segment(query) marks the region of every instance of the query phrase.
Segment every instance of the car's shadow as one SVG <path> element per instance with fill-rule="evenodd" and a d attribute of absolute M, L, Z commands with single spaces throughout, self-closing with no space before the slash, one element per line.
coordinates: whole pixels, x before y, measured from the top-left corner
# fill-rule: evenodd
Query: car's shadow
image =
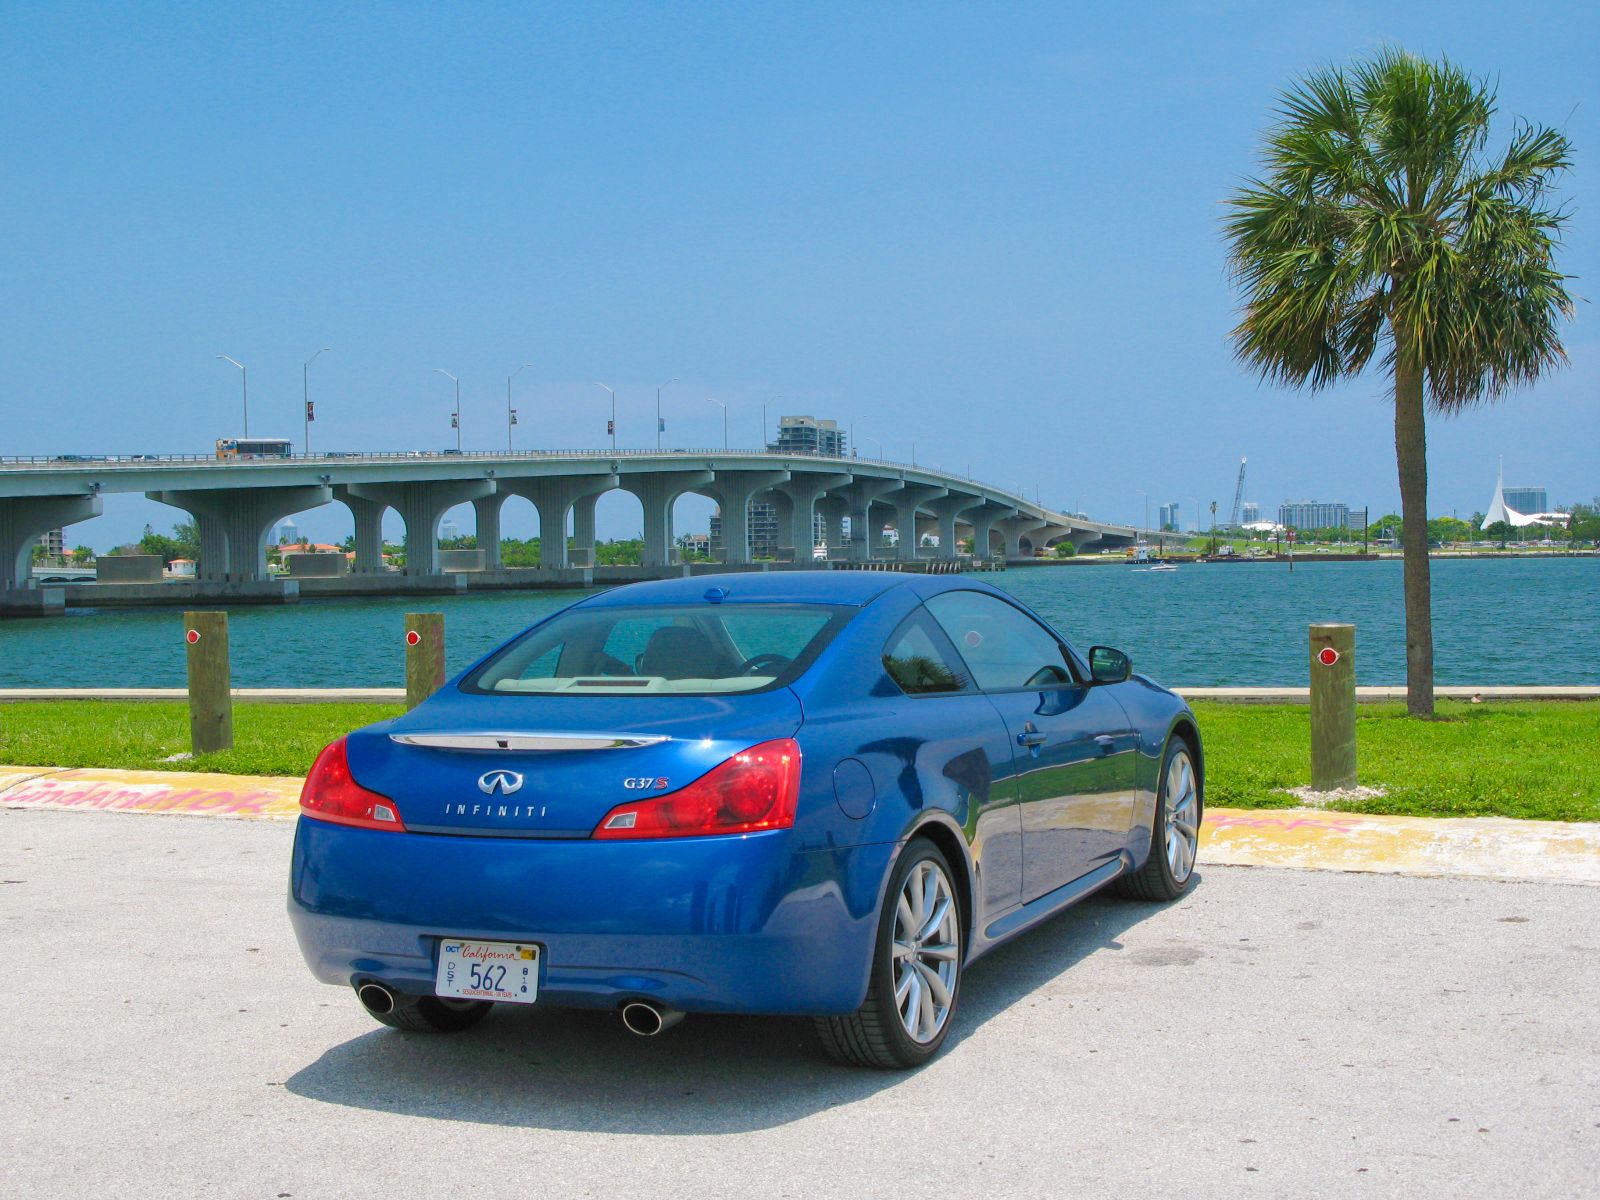
<path fill-rule="evenodd" d="M 743 1132 L 773 1127 L 883 1091 L 907 1077 L 903 1073 L 844 1067 L 824 1059 L 806 1020 L 692 1015 L 663 1035 L 641 1039 L 625 1032 L 615 1012 L 501 1006 L 480 1025 L 458 1036 L 408 1035 L 380 1028 L 332 1048 L 286 1081 L 286 1089 L 305 1098 L 379 1111 L 518 1127 L 660 1135 L 686 1135 Z M 1119 936 L 1157 909 L 1145 904 L 1095 896 L 979 961 L 964 980 L 960 1012 L 945 1053 L 985 1022 L 1097 951 L 1120 951 Z"/>

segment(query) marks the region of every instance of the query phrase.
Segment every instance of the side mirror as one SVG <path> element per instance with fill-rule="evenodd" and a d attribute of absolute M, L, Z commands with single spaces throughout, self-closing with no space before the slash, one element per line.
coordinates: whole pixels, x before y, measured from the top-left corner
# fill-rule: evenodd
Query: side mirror
<path fill-rule="evenodd" d="M 1089 653 L 1089 662 L 1092 680 L 1096 683 L 1115 683 L 1127 680 L 1131 674 L 1131 661 L 1125 653 L 1106 646 L 1093 646 Z"/>

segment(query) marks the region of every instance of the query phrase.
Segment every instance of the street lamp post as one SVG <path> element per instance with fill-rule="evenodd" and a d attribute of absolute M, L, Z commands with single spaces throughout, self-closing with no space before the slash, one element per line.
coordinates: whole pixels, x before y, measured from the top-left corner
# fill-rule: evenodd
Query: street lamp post
<path fill-rule="evenodd" d="M 1150 531 L 1149 514 L 1149 496 L 1147 492 L 1141 489 L 1136 489 L 1137 493 L 1144 498 L 1144 523 L 1143 527 L 1146 537 L 1146 541 Z"/>
<path fill-rule="evenodd" d="M 612 452 L 616 451 L 616 433 L 615 429 L 616 419 L 616 400 L 615 391 L 607 385 L 596 381 L 595 386 L 600 387 L 608 392 L 611 398 L 611 417 L 608 423 L 608 429 Z"/>
<path fill-rule="evenodd" d="M 724 403 L 714 398 L 708 398 L 708 402 L 718 405 L 722 410 L 723 414 L 724 434 L 724 450 L 727 451 L 729 447 L 728 420 L 728 406 Z"/>
<path fill-rule="evenodd" d="M 518 423 L 516 410 L 512 406 L 512 380 L 524 369 L 531 367 L 532 363 L 524 363 L 507 377 L 507 441 L 508 454 L 513 451 L 512 429 Z"/>
<path fill-rule="evenodd" d="M 878 454 L 877 456 L 880 461 L 884 459 L 884 450 L 882 442 L 878 439 L 869 435 L 864 435 L 864 440 L 871 442 L 877 447 Z"/>
<path fill-rule="evenodd" d="M 242 380 L 243 415 L 243 437 L 248 438 L 249 434 L 248 427 L 248 399 L 247 370 L 244 364 L 224 354 L 218 354 L 217 358 L 227 361 L 241 370 Z"/>
<path fill-rule="evenodd" d="M 452 417 L 452 425 L 456 432 L 457 452 L 462 449 L 460 419 L 460 400 L 459 379 L 446 370 L 435 368 L 434 371 L 444 375 L 455 384 L 455 407 Z"/>
<path fill-rule="evenodd" d="M 309 367 L 321 353 L 328 352 L 331 348 L 325 347 L 320 349 L 315 353 L 303 364 L 304 436 L 304 452 L 309 458 L 309 425 L 314 418 L 309 395 L 308 375 Z"/>
<path fill-rule="evenodd" d="M 658 452 L 662 447 L 662 433 L 664 429 L 664 422 L 662 417 L 661 400 L 661 394 L 665 387 L 679 381 L 675 377 L 656 387 L 656 438 Z"/>

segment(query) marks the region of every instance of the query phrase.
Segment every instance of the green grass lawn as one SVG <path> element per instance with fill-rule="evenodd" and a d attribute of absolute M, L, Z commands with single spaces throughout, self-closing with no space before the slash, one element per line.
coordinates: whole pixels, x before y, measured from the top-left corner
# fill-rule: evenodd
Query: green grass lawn
<path fill-rule="evenodd" d="M 1338 806 L 1349 811 L 1436 816 L 1497 816 L 1585 821 L 1600 820 L 1600 704 L 1589 702 L 1441 703 L 1436 720 L 1422 721 L 1407 718 L 1402 704 L 1360 705 L 1357 710 L 1358 782 L 1387 790 L 1383 798 Z M 1279 789 L 1309 784 L 1309 719 L 1307 707 L 1196 702 L 1195 708 L 1206 749 L 1208 804 L 1237 807 L 1293 807 L 1300 802 Z"/>
<path fill-rule="evenodd" d="M 305 775 L 321 748 L 344 732 L 403 712 L 403 706 L 375 704 L 321 704 L 235 703 L 234 710 L 235 749 L 173 764 L 162 759 L 189 750 L 188 707 L 182 702 L 104 702 L 75 700 L 0 704 L 0 763 L 72 767 L 90 766 L 288 776 Z"/>
<path fill-rule="evenodd" d="M 1385 798 L 1343 806 L 1351 811 L 1448 816 L 1496 815 L 1544 819 L 1600 820 L 1600 703 L 1445 704 L 1434 721 L 1410 721 L 1400 705 L 1362 705 L 1358 710 L 1359 782 L 1387 789 Z M 401 712 L 399 705 L 237 703 L 234 718 L 236 748 L 178 764 L 161 760 L 188 749 L 187 707 L 181 703 L 60 702 L 0 704 L 0 762 L 44 766 L 97 766 L 293 776 L 305 773 L 321 746 L 346 731 Z M 1299 804 L 1280 789 L 1309 783 L 1309 718 L 1306 706 L 1196 703 L 1206 750 L 1209 803 L 1214 806 L 1273 808 Z"/>

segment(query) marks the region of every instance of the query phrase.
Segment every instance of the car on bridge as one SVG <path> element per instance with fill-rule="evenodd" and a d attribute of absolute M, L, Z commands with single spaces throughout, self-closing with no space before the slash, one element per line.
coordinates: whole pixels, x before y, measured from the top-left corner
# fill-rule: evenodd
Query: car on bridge
<path fill-rule="evenodd" d="M 984 954 L 1108 884 L 1141 899 L 1172 900 L 1190 889 L 1203 803 L 1203 751 L 1194 715 L 1177 695 L 1132 672 L 1126 655 L 1097 645 L 1084 654 L 1007 593 L 957 575 L 800 572 L 647 582 L 589 597 L 540 622 L 484 657 L 407 715 L 358 730 L 324 749 L 305 782 L 292 859 L 289 910 L 305 958 L 318 979 L 352 988 L 375 1019 L 404 1030 L 449 1032 L 473 1025 L 497 1003 L 616 1008 L 633 1033 L 654 1035 L 691 1012 L 810 1016 L 824 1047 L 840 1060 L 879 1067 L 915 1067 L 937 1053 L 955 1021 L 964 971 Z"/>

